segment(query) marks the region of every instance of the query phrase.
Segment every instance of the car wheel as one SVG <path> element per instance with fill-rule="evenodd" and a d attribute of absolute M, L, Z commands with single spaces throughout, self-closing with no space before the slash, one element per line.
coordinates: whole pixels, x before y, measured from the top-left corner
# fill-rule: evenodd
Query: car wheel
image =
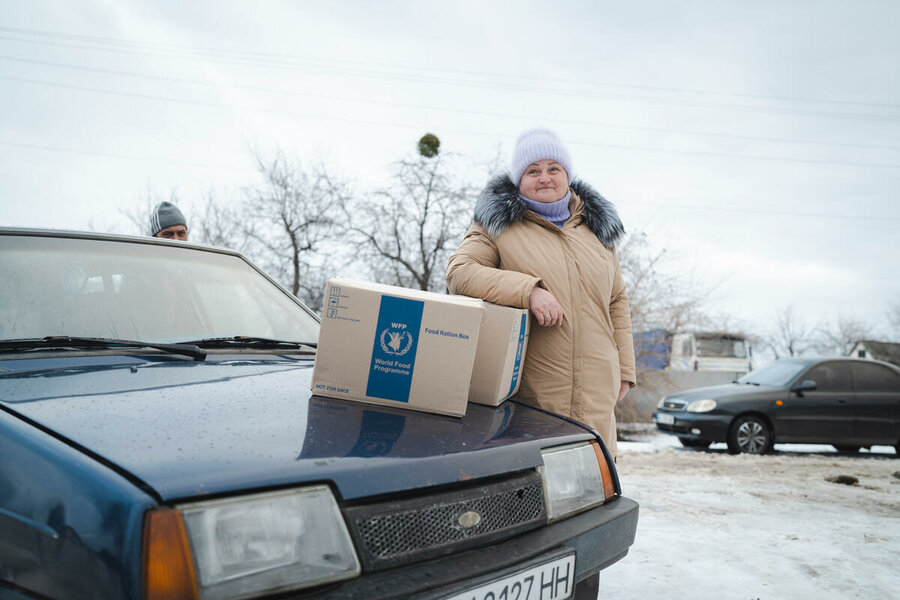
<path fill-rule="evenodd" d="M 737 454 L 742 452 L 752 454 L 763 454 L 769 451 L 773 444 L 773 435 L 767 423 L 758 417 L 749 415 L 738 418 L 733 424 L 729 432 L 727 441 L 728 449 L 731 454 Z"/>
<path fill-rule="evenodd" d="M 691 448 L 707 448 L 711 445 L 711 441 L 695 439 L 694 438 L 678 437 L 679 441 L 684 447 Z"/>
<path fill-rule="evenodd" d="M 859 452 L 860 448 L 859 446 L 841 445 L 834 444 L 833 446 L 839 453 L 844 454 L 854 454 Z"/>

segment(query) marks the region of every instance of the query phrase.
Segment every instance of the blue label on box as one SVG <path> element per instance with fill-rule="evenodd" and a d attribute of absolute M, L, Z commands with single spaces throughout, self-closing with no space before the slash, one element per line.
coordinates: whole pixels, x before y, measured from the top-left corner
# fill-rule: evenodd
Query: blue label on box
<path fill-rule="evenodd" d="M 384 295 L 381 299 L 366 393 L 367 396 L 408 403 L 424 306 L 423 301 L 395 297 Z"/>
<path fill-rule="evenodd" d="M 521 365 L 527 320 L 528 315 L 524 313 L 521 317 L 519 336 L 511 382 L 508 395 L 511 395 L 515 389 L 518 381 Z"/>

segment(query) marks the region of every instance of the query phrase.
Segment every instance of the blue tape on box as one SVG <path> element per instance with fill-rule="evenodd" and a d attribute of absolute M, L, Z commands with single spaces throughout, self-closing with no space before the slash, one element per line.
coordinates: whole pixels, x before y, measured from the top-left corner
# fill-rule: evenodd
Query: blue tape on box
<path fill-rule="evenodd" d="M 526 327 L 528 315 L 524 313 L 521 317 L 519 335 L 511 383 L 508 394 L 511 395 L 515 389 L 518 382 L 523 351 Z"/>

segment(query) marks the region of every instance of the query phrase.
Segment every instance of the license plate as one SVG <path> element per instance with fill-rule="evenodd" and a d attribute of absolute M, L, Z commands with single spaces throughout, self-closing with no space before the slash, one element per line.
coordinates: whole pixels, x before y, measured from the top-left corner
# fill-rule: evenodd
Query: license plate
<path fill-rule="evenodd" d="M 563 600 L 571 597 L 574 587 L 574 574 L 575 554 L 570 554 L 563 557 L 519 572 L 444 599 L 445 600 Z"/>
<path fill-rule="evenodd" d="M 675 419 L 673 415 L 665 413 L 657 413 L 657 422 L 661 424 L 668 425 L 674 425 Z"/>

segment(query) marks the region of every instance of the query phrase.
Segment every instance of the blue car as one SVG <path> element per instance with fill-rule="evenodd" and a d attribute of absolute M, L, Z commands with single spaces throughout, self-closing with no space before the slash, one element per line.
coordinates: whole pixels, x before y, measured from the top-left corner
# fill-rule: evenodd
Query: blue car
<path fill-rule="evenodd" d="M 41 230 L 0 229 L 0 599 L 167 599 L 317 598 L 487 600 L 558 600 L 593 593 L 597 573 L 625 556 L 635 536 L 639 506 L 622 495 L 614 464 L 597 432 L 581 424 L 510 400 L 497 408 L 471 404 L 462 419 L 313 396 L 309 387 L 320 323 L 316 315 L 237 252 L 200 245 L 144 238 Z"/>

